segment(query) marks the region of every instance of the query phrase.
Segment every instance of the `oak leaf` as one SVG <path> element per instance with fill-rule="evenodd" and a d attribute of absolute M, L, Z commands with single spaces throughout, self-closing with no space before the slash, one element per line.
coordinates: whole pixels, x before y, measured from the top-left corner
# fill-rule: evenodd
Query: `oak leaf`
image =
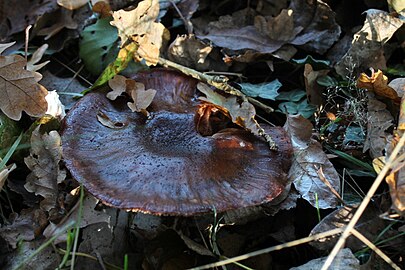
<path fill-rule="evenodd" d="M 10 118 L 14 120 L 19 120 L 21 117 L 22 111 L 25 111 L 28 115 L 36 117 L 44 114 L 47 110 L 47 104 L 45 97 L 47 94 L 47 90 L 42 85 L 38 84 L 35 78 L 37 73 L 25 70 L 26 62 L 22 56 L 14 55 L 9 56 L 0 56 L 0 109 Z"/>
<path fill-rule="evenodd" d="M 118 34 L 121 39 L 121 48 L 129 41 L 135 42 L 139 47 L 136 54 L 138 58 L 145 59 L 147 65 L 156 65 L 159 57 L 159 52 L 162 42 L 162 38 L 165 27 L 160 23 L 155 22 L 159 14 L 159 0 L 144 0 L 138 4 L 136 9 L 129 11 L 120 10 L 113 13 L 114 20 L 110 23 L 118 29 Z"/>

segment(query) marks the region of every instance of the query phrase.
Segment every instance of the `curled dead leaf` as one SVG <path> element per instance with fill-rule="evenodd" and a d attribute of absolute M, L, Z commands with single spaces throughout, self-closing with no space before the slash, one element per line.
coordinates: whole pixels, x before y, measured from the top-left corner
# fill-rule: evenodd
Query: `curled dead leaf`
<path fill-rule="evenodd" d="M 356 84 L 358 88 L 364 88 L 370 91 L 375 92 L 375 94 L 392 100 L 395 102 L 399 103 L 400 99 L 397 93 L 392 87 L 388 86 L 388 80 L 387 76 L 385 76 L 381 70 L 377 70 L 377 72 L 375 72 L 372 68 L 372 72 L 371 77 L 364 73 L 361 73 L 358 79 L 357 80 L 357 84 Z"/>
<path fill-rule="evenodd" d="M 24 69 L 26 62 L 22 56 L 16 55 L 9 56 L 0 56 L 0 96 L 2 97 L 0 100 L 0 109 L 10 118 L 14 120 L 19 120 L 21 117 L 22 111 L 25 111 L 28 115 L 36 117 L 43 115 L 47 110 L 47 103 L 45 98 L 47 91 L 43 86 L 37 83 L 35 73 Z"/>

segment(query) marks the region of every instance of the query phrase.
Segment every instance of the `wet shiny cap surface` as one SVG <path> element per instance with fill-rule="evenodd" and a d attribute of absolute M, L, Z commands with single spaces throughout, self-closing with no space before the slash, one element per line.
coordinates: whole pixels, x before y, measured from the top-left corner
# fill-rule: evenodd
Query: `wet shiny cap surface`
<path fill-rule="evenodd" d="M 147 119 L 141 114 L 133 113 L 126 106 L 126 100 L 110 101 L 102 93 L 91 93 L 82 98 L 69 113 L 65 119 L 62 135 L 64 160 L 73 177 L 85 186 L 88 191 L 105 203 L 119 208 L 161 215 L 193 215 L 211 211 L 215 208 L 218 212 L 270 202 L 283 191 L 287 182 L 286 174 L 290 165 L 291 153 L 291 144 L 284 131 L 279 127 L 266 130 L 276 141 L 280 150 L 276 152 L 270 150 L 265 142 L 246 131 L 239 129 L 225 129 L 211 136 L 202 137 L 195 129 L 193 110 L 180 113 L 176 110 L 170 111 L 167 102 L 165 110 L 159 112 L 155 106 L 151 119 Z M 116 123 L 120 123 L 117 128 L 110 128 L 97 121 L 97 115 L 101 112 Z"/>

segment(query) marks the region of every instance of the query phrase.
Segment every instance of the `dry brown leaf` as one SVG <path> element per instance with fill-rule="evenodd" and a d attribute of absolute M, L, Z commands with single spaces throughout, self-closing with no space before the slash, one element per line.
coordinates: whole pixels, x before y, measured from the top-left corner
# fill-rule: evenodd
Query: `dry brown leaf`
<path fill-rule="evenodd" d="M 114 20 L 110 23 L 118 29 L 118 34 L 121 39 L 121 47 L 125 45 L 128 41 L 135 41 L 139 46 L 137 53 L 139 57 L 145 59 L 147 65 L 156 65 L 158 61 L 160 48 L 162 44 L 162 38 L 165 28 L 161 23 L 156 23 L 155 21 L 159 13 L 159 0 L 144 0 L 138 4 L 136 9 L 129 11 L 120 10 L 113 13 Z"/>
<path fill-rule="evenodd" d="M 42 63 L 40 64 L 36 64 L 40 61 L 48 47 L 48 44 L 44 44 L 36 50 L 33 54 L 30 59 L 27 63 L 27 65 L 26 69 L 33 72 L 37 71 L 43 67 L 50 62 L 49 60 Z"/>
<path fill-rule="evenodd" d="M 119 75 L 117 75 L 112 78 L 112 79 L 108 81 L 108 84 L 112 90 L 108 93 L 107 93 L 106 97 L 111 100 L 114 100 L 119 96 L 126 92 L 127 87 L 126 80 L 127 82 L 127 78 L 125 76 Z"/>
<path fill-rule="evenodd" d="M 314 71 L 311 65 L 309 64 L 305 64 L 304 72 L 305 82 L 305 86 L 308 99 L 309 102 L 314 105 L 319 105 L 323 104 L 323 91 L 325 87 L 319 85 L 316 81 L 319 77 L 325 76 L 329 71 L 330 70 L 324 70 Z"/>
<path fill-rule="evenodd" d="M 47 90 L 35 80 L 35 72 L 28 71 L 24 69 L 26 62 L 22 56 L 14 55 L 9 56 L 0 56 L 0 109 L 10 118 L 14 120 L 19 120 L 21 117 L 22 111 L 25 111 L 28 115 L 36 117 L 43 115 L 47 109 L 47 104 L 45 97 L 47 94 Z"/>
<path fill-rule="evenodd" d="M 289 115 L 283 128 L 290 134 L 294 151 L 294 160 L 289 172 L 289 177 L 296 189 L 305 200 L 315 207 L 323 209 L 336 207 L 339 201 L 328 186 L 321 180 L 318 172 L 322 168 L 323 176 L 338 193 L 340 189 L 340 181 L 339 176 L 332 164 L 323 150 L 319 142 L 311 139 L 311 136 L 313 127 L 309 120 L 299 115 L 293 116 Z"/>
<path fill-rule="evenodd" d="M 169 47 L 168 54 L 168 59 L 182 65 L 199 70 L 206 70 L 210 67 L 211 62 L 207 57 L 212 50 L 212 46 L 204 44 L 202 41 L 196 39 L 194 35 L 182 35 L 177 37 Z"/>
<path fill-rule="evenodd" d="M 15 41 L 13 42 L 8 43 L 0 44 L 0 54 L 1 54 L 8 48 L 14 45 L 16 43 Z"/>
<path fill-rule="evenodd" d="M 38 30 L 38 35 L 43 36 L 45 36 L 44 40 L 47 40 L 58 33 L 63 29 L 65 28 L 70 29 L 75 29 L 79 26 L 77 22 L 73 17 L 74 14 L 73 11 L 65 9 L 61 9 L 60 11 L 60 15 L 57 17 L 57 21 L 53 23 L 50 27 L 42 28 L 39 32 Z"/>
<path fill-rule="evenodd" d="M 110 223 L 111 216 L 104 211 L 99 211 L 95 209 L 98 202 L 96 198 L 88 194 L 83 200 L 82 207 L 82 212 L 81 217 L 80 228 L 84 228 L 92 224 L 105 222 Z M 49 238 L 60 232 L 60 230 L 64 229 L 68 224 L 77 220 L 78 215 L 80 211 L 80 207 L 74 207 L 75 210 L 69 213 L 69 215 L 65 218 L 64 218 L 62 222 L 58 224 L 51 223 L 47 226 L 43 232 L 43 235 L 48 238 Z M 66 235 L 61 235 L 56 241 L 56 243 L 65 242 L 67 238 Z M 78 204 L 81 202 L 77 202 Z"/>
<path fill-rule="evenodd" d="M 384 131 L 392 126 L 393 117 L 386 108 L 386 106 L 383 102 L 379 101 L 374 97 L 372 93 L 368 93 L 367 114 L 367 133 L 366 138 L 363 149 L 363 153 L 369 150 L 371 158 L 376 158 L 384 155 L 384 150 L 387 143 L 387 137 L 390 135 Z"/>
<path fill-rule="evenodd" d="M 198 90 L 205 94 L 207 97 L 200 97 L 199 99 L 213 104 L 217 106 L 223 113 L 231 118 L 232 122 L 250 131 L 254 134 L 258 136 L 262 136 L 262 132 L 258 123 L 256 122 L 255 117 L 256 112 L 254 106 L 247 101 L 246 100 L 239 103 L 238 98 L 235 96 L 225 97 L 211 89 L 208 85 L 200 82 L 197 85 Z"/>
<path fill-rule="evenodd" d="M 134 112 L 145 112 L 147 107 L 151 104 L 156 93 L 156 90 L 152 89 L 145 90 L 145 84 L 137 82 L 132 79 L 128 79 L 121 75 L 117 75 L 107 83 L 114 90 L 106 94 L 108 99 L 114 100 L 123 93 L 126 93 L 131 96 L 133 102 L 128 102 L 127 104 L 130 109 Z"/>
<path fill-rule="evenodd" d="M 145 111 L 148 106 L 152 103 L 153 99 L 156 94 L 157 90 L 151 89 L 145 90 L 145 86 L 144 84 L 133 81 L 133 84 L 131 88 L 130 86 L 131 92 L 131 96 L 134 102 L 133 103 L 129 102 L 127 104 L 130 109 L 134 112 L 140 112 Z"/>
<path fill-rule="evenodd" d="M 372 75 L 370 76 L 362 72 L 357 80 L 356 86 L 359 88 L 364 88 L 375 93 L 376 95 L 391 99 L 392 100 L 398 103 L 400 99 L 396 91 L 388 85 L 388 79 L 383 73 L 380 69 L 376 72 L 375 73 L 373 69 L 372 71 Z"/>
<path fill-rule="evenodd" d="M 57 131 L 52 131 L 46 134 L 41 135 L 39 130 L 40 126 L 39 126 L 32 132 L 31 139 L 31 143 L 30 156 L 26 157 L 24 160 L 27 166 L 32 172 L 27 177 L 27 181 L 24 186 L 27 190 L 43 197 L 43 199 L 40 203 L 40 208 L 50 213 L 51 218 L 59 212 L 60 207 L 58 203 L 58 198 L 59 194 L 58 185 L 66 178 L 66 170 L 60 169 L 59 161 L 60 163 L 62 152 L 61 143 L 61 139 Z"/>
<path fill-rule="evenodd" d="M 352 71 L 357 75 L 359 71 L 367 69 L 371 67 L 375 69 L 386 69 L 386 60 L 384 54 L 384 50 L 383 46 L 403 24 L 403 22 L 400 18 L 396 18 L 387 12 L 374 9 L 366 10 L 367 15 L 363 27 L 354 36 L 350 48 L 342 58 L 335 66 L 336 72 L 343 77 L 346 77 Z"/>
<path fill-rule="evenodd" d="M 11 225 L 6 225 L 0 228 L 0 235 L 12 248 L 16 248 L 18 242 L 22 240 L 26 241 L 30 241 L 36 238 L 46 225 L 48 221 L 46 215 L 44 211 L 40 209 L 23 209 L 20 214 L 13 213 L 14 217 L 11 218 Z"/>
<path fill-rule="evenodd" d="M 400 214 L 404 217 L 405 211 L 405 161 L 403 157 L 405 153 L 405 147 L 402 147 L 397 157 L 402 156 L 402 160 L 395 160 L 400 163 L 396 165 L 385 179 L 389 186 L 392 203 L 393 208 Z M 391 141 L 388 147 L 387 156 L 390 156 L 392 151 L 398 143 L 401 137 L 395 135 Z"/>

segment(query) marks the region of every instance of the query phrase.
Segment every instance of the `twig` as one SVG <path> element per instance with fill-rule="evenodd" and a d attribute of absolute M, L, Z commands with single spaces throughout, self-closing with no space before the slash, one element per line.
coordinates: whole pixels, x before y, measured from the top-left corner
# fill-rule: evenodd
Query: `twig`
<path fill-rule="evenodd" d="M 336 244 L 325 262 L 321 270 L 327 270 L 338 253 L 345 243 L 347 238 L 348 238 L 367 206 L 370 201 L 380 185 L 391 166 L 394 160 L 404 145 L 405 141 L 405 132 L 398 143 L 394 149 L 387 162 L 379 174 L 360 205 L 357 210 L 352 219 L 349 223 Z"/>
<path fill-rule="evenodd" d="M 169 1 L 175 9 L 176 11 L 179 15 L 183 21 L 185 26 L 186 26 L 187 30 L 187 31 L 189 35 L 193 33 L 192 25 L 183 15 L 175 3 L 171 0 L 169 0 Z"/>

